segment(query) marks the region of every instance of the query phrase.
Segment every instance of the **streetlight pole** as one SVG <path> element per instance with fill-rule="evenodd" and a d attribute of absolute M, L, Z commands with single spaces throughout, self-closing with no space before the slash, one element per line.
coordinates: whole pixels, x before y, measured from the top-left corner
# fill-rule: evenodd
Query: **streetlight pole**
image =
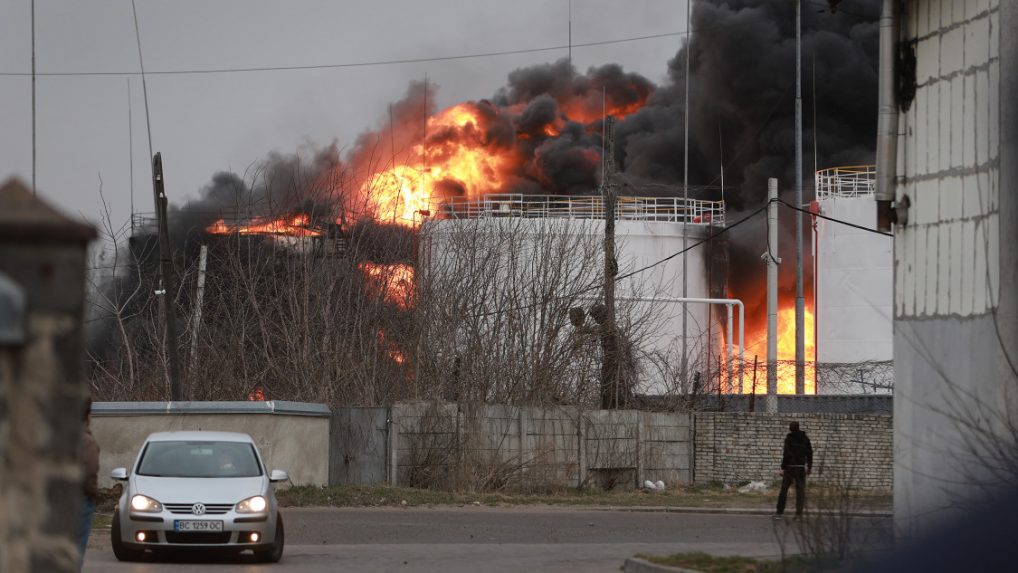
<path fill-rule="evenodd" d="M 795 391 L 797 395 L 805 394 L 805 365 L 803 267 L 803 212 L 795 211 L 796 249 L 795 351 Z M 796 16 L 796 72 L 795 113 L 795 187 L 796 207 L 803 207 L 803 159 L 801 71 L 801 0 L 795 0 Z"/>
<path fill-rule="evenodd" d="M 683 249 L 681 262 L 682 270 L 682 298 L 688 297 L 688 270 L 687 255 L 688 247 L 687 224 L 690 215 L 688 191 L 689 179 L 689 106 L 691 73 L 690 73 L 691 27 L 691 5 L 694 0 L 686 0 L 686 21 L 685 70 L 684 125 L 683 194 L 682 229 L 682 243 Z M 682 307 L 682 342 L 680 370 L 680 380 L 683 385 L 687 384 L 688 364 L 688 306 L 683 302 Z"/>

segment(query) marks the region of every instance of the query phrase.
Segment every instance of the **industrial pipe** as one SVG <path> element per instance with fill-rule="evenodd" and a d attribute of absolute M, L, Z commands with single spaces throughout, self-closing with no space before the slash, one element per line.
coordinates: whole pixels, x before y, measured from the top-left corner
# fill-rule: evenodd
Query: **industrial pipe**
<path fill-rule="evenodd" d="M 896 84 L 896 71 L 898 44 L 898 0 L 883 0 L 879 29 L 878 130 L 876 152 L 876 162 L 877 166 L 875 199 L 877 203 L 877 228 L 883 231 L 890 231 L 892 224 L 892 204 L 895 199 L 895 180 L 897 164 L 897 146 L 898 108 Z"/>
<path fill-rule="evenodd" d="M 743 393 L 744 357 L 744 326 L 745 310 L 743 302 L 739 299 L 680 297 L 631 297 L 617 296 L 616 300 L 639 302 L 674 303 L 689 303 L 722 304 L 728 306 L 728 371 L 730 376 L 732 358 L 731 354 L 732 324 L 732 306 L 739 306 L 739 383 L 740 393 Z"/>

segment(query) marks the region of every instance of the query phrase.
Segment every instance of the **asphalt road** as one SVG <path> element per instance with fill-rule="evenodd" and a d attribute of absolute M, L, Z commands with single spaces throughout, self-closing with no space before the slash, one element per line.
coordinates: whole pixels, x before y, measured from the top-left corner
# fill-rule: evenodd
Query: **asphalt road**
<path fill-rule="evenodd" d="M 218 558 L 206 555 L 187 555 L 166 559 L 149 559 L 140 563 L 118 563 L 109 548 L 108 531 L 95 532 L 83 568 L 87 573 L 114 572 L 250 571 L 302 572 L 363 571 L 483 572 L 490 573 L 517 571 L 600 571 L 617 573 L 624 559 L 637 553 L 670 553 L 695 550 L 721 555 L 775 556 L 780 553 L 770 517 L 757 515 L 701 514 L 554 508 L 492 508 L 467 506 L 463 508 L 289 509 L 284 511 L 287 527 L 287 548 L 282 562 L 274 565 L 255 564 L 251 557 Z M 868 519 L 865 527 L 877 536 L 890 530 L 890 519 Z"/>

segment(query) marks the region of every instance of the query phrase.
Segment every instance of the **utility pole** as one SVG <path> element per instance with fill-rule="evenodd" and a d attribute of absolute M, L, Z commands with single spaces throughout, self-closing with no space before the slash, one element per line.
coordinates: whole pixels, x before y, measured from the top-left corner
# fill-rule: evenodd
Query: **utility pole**
<path fill-rule="evenodd" d="M 601 324 L 602 362 L 601 403 L 602 409 L 616 409 L 620 407 L 619 344 L 615 312 L 615 285 L 618 268 L 615 251 L 615 216 L 617 197 L 615 186 L 612 180 L 615 172 L 614 155 L 614 134 L 615 118 L 609 115 L 605 120 L 605 170 L 602 185 L 602 199 L 604 210 L 604 223 L 605 233 L 603 246 L 604 254 L 604 271 L 603 294 L 605 310 Z"/>
<path fill-rule="evenodd" d="M 687 253 L 688 247 L 687 224 L 690 215 L 688 198 L 689 172 L 689 128 L 690 70 L 690 55 L 692 34 L 691 29 L 691 8 L 692 0 L 686 0 L 686 47 L 685 61 L 686 69 L 684 107 L 684 148 L 683 181 L 682 254 L 682 298 L 688 297 L 688 276 Z M 680 367 L 680 378 L 683 385 L 687 383 L 688 367 L 688 307 L 683 303 L 682 312 L 682 347 Z"/>
<path fill-rule="evenodd" d="M 196 299 L 191 332 L 190 367 L 191 371 L 193 372 L 197 357 L 197 344 L 202 316 L 202 310 L 206 275 L 207 255 L 207 245 L 203 244 L 200 249 L 198 272 L 196 294 Z"/>
<path fill-rule="evenodd" d="M 31 120 L 32 128 L 32 191 L 33 195 L 37 195 L 37 183 L 36 179 L 37 169 L 37 145 L 36 122 L 36 54 L 35 31 L 35 0 L 31 0 L 31 45 L 31 96 L 32 116 Z"/>
<path fill-rule="evenodd" d="M 778 367 L 777 344 L 778 276 L 778 266 L 781 261 L 777 256 L 778 250 L 778 187 L 776 178 L 768 178 L 768 185 L 767 227 L 768 231 L 767 250 L 763 255 L 767 265 L 767 390 L 765 410 L 770 413 L 777 413 L 777 377 Z"/>
<path fill-rule="evenodd" d="M 164 327 L 164 341 L 167 358 L 167 375 L 170 387 L 171 401 L 183 401 L 183 389 L 181 385 L 175 306 L 174 302 L 175 286 L 175 276 L 169 239 L 167 219 L 167 199 L 165 193 L 161 158 L 161 154 L 157 152 L 153 158 L 153 184 L 158 222 L 158 234 L 160 257 L 159 279 L 156 294 L 160 296 Z"/>
<path fill-rule="evenodd" d="M 568 62 L 571 75 L 572 73 L 572 36 L 571 29 L 572 31 L 571 6 L 571 0 L 568 0 Z"/>
<path fill-rule="evenodd" d="M 800 395 L 805 394 L 805 358 L 804 335 L 803 248 L 803 213 L 797 210 L 794 215 L 796 222 L 796 275 L 795 326 L 795 394 Z M 803 173 L 802 108 L 801 76 L 801 0 L 796 0 L 796 72 L 795 119 L 795 162 L 796 208 L 803 208 Z"/>

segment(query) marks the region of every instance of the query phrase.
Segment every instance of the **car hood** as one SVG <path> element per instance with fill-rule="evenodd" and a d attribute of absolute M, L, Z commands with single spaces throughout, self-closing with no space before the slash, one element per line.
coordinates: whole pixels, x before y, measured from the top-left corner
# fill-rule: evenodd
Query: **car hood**
<path fill-rule="evenodd" d="M 163 503 L 236 503 L 250 496 L 265 494 L 266 480 L 264 476 L 233 478 L 186 478 L 143 476 L 135 475 L 133 492 L 143 494 Z"/>

